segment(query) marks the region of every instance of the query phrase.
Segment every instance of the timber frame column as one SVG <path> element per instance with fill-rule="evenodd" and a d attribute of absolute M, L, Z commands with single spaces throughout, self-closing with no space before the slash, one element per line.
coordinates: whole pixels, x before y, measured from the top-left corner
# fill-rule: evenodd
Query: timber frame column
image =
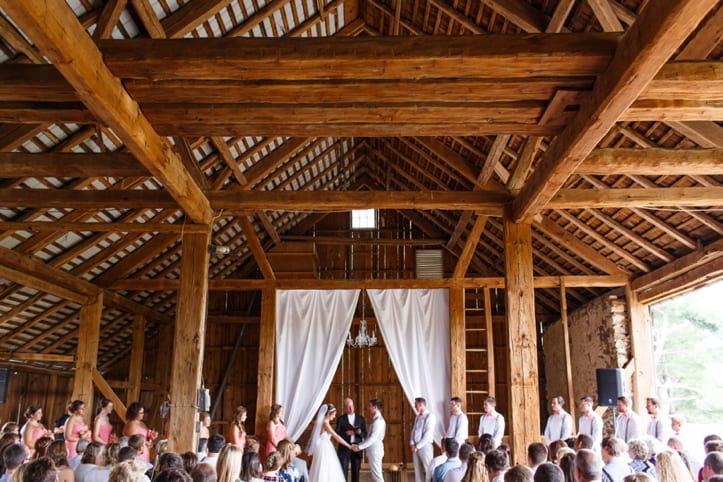
<path fill-rule="evenodd" d="M 276 290 L 272 288 L 262 289 L 261 317 L 260 322 L 257 387 L 257 394 L 255 428 L 255 435 L 260 441 L 265 440 L 265 431 L 268 420 L 270 407 L 273 402 L 274 382 L 275 352 L 276 300 Z"/>
<path fill-rule="evenodd" d="M 626 286 L 626 293 L 628 312 L 630 319 L 631 347 L 634 359 L 634 372 L 632 376 L 632 390 L 634 410 L 638 413 L 646 413 L 645 401 L 647 397 L 654 396 L 654 380 L 655 376 L 652 349 L 652 340 L 651 323 L 646 306 L 640 303 L 637 292 L 632 289 L 630 282 Z"/>
<path fill-rule="evenodd" d="M 80 308 L 80 322 L 75 365 L 75 374 L 73 386 L 72 400 L 83 400 L 88 407 L 92 407 L 94 391 L 93 386 L 93 372 L 96 368 L 99 344 L 100 326 L 103 304 L 103 294 L 100 290 L 96 297 Z"/>
<path fill-rule="evenodd" d="M 527 445 L 540 440 L 540 424 L 538 367 L 537 352 L 537 333 L 534 309 L 534 292 L 531 224 L 515 223 L 504 217 L 504 234 L 506 317 L 508 340 L 510 384 L 510 396 L 509 413 L 511 422 L 509 431 L 513 458 L 518 463 L 526 463 Z"/>
<path fill-rule="evenodd" d="M 461 398 L 463 402 L 463 411 L 467 411 L 466 383 L 465 318 L 465 309 L 464 311 L 465 298 L 464 287 L 460 284 L 456 284 L 449 287 L 449 327 L 450 349 L 450 393 L 452 397 L 456 396 Z"/>
<path fill-rule="evenodd" d="M 140 400 L 143 369 L 143 362 L 145 346 L 145 333 L 146 321 L 144 316 L 136 315 L 133 322 L 133 343 L 131 349 L 128 380 L 128 388 L 126 398 L 126 404 L 129 405 L 134 402 Z"/>
<path fill-rule="evenodd" d="M 208 271 L 210 231 L 210 227 L 208 232 L 200 234 L 184 234 L 182 242 L 182 262 L 173 341 L 170 393 L 171 405 L 168 449 L 178 453 L 196 450 L 196 422 L 198 418 L 197 391 L 201 384 L 204 353 L 205 327 L 208 290 Z"/>

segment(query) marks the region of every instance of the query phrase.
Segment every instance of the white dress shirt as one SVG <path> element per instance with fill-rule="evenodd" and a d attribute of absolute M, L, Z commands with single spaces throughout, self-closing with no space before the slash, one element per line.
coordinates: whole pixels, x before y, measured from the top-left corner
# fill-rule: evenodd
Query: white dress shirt
<path fill-rule="evenodd" d="M 386 422 L 380 413 L 379 413 L 373 417 L 369 433 L 367 439 L 358 445 L 359 449 L 365 449 L 370 447 L 374 450 L 383 449 L 383 441 L 385 436 L 386 426 Z"/>
<path fill-rule="evenodd" d="M 620 413 L 616 418 L 615 436 L 627 443 L 630 440 L 640 438 L 640 431 L 641 427 L 640 422 L 640 417 L 632 410 L 628 409 L 626 413 Z"/>
<path fill-rule="evenodd" d="M 668 433 L 670 425 L 670 419 L 664 414 L 659 412 L 655 415 L 650 415 L 650 419 L 647 425 L 646 434 L 654 437 L 660 441 L 666 443 L 667 441 Z"/>
<path fill-rule="evenodd" d="M 465 442 L 469 435 L 469 424 L 467 415 L 461 412 L 459 414 L 450 416 L 446 437 L 453 438 L 458 442 L 460 446 Z"/>
<path fill-rule="evenodd" d="M 557 413 L 552 413 L 548 418 L 544 433 L 546 444 L 548 445 L 557 440 L 565 440 L 572 437 L 573 429 L 572 418 L 570 414 L 562 409 Z"/>
<path fill-rule="evenodd" d="M 433 443 L 433 436 L 435 424 L 435 417 L 431 412 L 427 411 L 422 415 L 418 414 L 415 418 L 413 429 L 411 433 L 410 445 L 419 449 Z"/>
<path fill-rule="evenodd" d="M 489 414 L 483 414 L 480 418 L 478 433 L 479 438 L 484 434 L 488 434 L 492 435 L 495 448 L 499 446 L 501 443 L 505 428 L 505 420 L 503 416 L 494 410 Z"/>
<path fill-rule="evenodd" d="M 587 414 L 582 415 L 579 419 L 578 428 L 578 434 L 588 434 L 593 438 L 597 446 L 601 444 L 603 436 L 603 423 L 602 418 L 592 410 Z"/>

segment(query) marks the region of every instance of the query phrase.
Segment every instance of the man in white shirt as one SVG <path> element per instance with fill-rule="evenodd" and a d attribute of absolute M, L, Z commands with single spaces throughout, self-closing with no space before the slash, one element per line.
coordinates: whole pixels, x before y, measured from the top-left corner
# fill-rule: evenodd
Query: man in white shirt
<path fill-rule="evenodd" d="M 415 482 L 424 482 L 426 477 L 426 470 L 432 460 L 433 454 L 433 436 L 435 424 L 435 419 L 433 414 L 426 410 L 426 400 L 421 397 L 417 397 L 414 404 L 417 413 L 411 434 L 410 445 L 413 456 L 413 460 L 415 475 Z"/>
<path fill-rule="evenodd" d="M 495 448 L 497 448 L 501 443 L 505 428 L 505 418 L 495 410 L 496 404 L 495 397 L 489 396 L 484 399 L 483 408 L 484 413 L 480 417 L 478 433 L 478 437 L 481 438 L 483 434 L 491 434 Z"/>
<path fill-rule="evenodd" d="M 561 396 L 552 397 L 551 403 L 552 413 L 548 418 L 544 432 L 545 441 L 548 446 L 554 441 L 559 440 L 566 440 L 572 437 L 573 427 L 572 418 L 569 413 L 563 409 L 566 400 Z"/>
<path fill-rule="evenodd" d="M 668 436 L 668 432 L 670 425 L 670 421 L 666 415 L 662 412 L 659 400 L 651 397 L 646 399 L 646 408 L 650 419 L 647 425 L 646 434 L 654 437 L 661 442 L 666 443 Z"/>
<path fill-rule="evenodd" d="M 627 443 L 630 440 L 635 439 L 639 439 L 640 435 L 640 417 L 631 409 L 631 398 L 624 396 L 622 396 L 617 399 L 617 409 L 619 414 L 616 418 L 615 437 L 622 440 Z"/>
<path fill-rule="evenodd" d="M 450 401 L 450 410 L 451 414 L 446 435 L 449 438 L 453 438 L 458 442 L 458 446 L 460 446 L 467 440 L 469 433 L 469 424 L 467 415 L 463 413 L 461 408 L 462 404 L 462 400 L 458 397 L 453 397 Z"/>
<path fill-rule="evenodd" d="M 582 449 L 577 452 L 575 460 L 575 472 L 577 481 L 582 482 L 591 482 L 600 481 L 602 477 L 602 461 L 599 455 L 594 451 L 587 449 Z"/>
<path fill-rule="evenodd" d="M 467 470 L 470 455 L 476 451 L 472 444 L 467 442 L 460 447 L 458 454 L 460 462 L 460 467 L 449 469 L 445 475 L 444 482 L 461 482 Z"/>
<path fill-rule="evenodd" d="M 382 405 L 382 401 L 378 399 L 372 399 L 369 403 L 369 410 L 372 416 L 370 431 L 366 440 L 360 444 L 352 446 L 352 450 L 356 452 L 366 449 L 371 475 L 374 482 L 384 482 L 382 470 L 382 461 L 384 454 L 384 446 L 383 442 L 386 430 L 386 423 L 381 413 Z"/>
<path fill-rule="evenodd" d="M 445 462 L 448 459 L 445 449 L 447 437 L 443 437 L 440 442 L 441 454 L 433 458 L 426 469 L 425 482 L 431 482 L 432 480 L 435 469 Z"/>
<path fill-rule="evenodd" d="M 595 443 L 595 447 L 599 449 L 603 436 L 603 422 L 601 417 L 592 410 L 593 400 L 590 396 L 579 399 L 580 401 L 579 407 L 582 414 L 579 418 L 578 427 L 578 433 L 582 433 L 590 435 L 593 439 Z"/>
<path fill-rule="evenodd" d="M 622 457 L 626 448 L 625 444 L 622 440 L 615 437 L 606 437 L 602 443 L 602 459 L 605 465 L 602 470 L 602 482 L 622 482 L 625 477 L 634 473 L 633 469 L 630 466 Z"/>

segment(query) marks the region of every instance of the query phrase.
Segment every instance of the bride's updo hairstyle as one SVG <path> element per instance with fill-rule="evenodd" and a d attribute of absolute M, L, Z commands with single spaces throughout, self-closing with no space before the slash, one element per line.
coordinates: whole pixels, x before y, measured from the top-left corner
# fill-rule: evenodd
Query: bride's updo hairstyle
<path fill-rule="evenodd" d="M 327 403 L 327 416 L 331 414 L 336 412 L 336 408 L 333 404 L 329 403 L 328 405 Z"/>

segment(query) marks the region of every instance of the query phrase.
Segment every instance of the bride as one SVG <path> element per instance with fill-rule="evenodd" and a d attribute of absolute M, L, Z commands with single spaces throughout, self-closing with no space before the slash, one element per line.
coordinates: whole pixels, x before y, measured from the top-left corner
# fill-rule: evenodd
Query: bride
<path fill-rule="evenodd" d="M 346 478 L 343 473 L 342 468 L 331 440 L 332 437 L 340 444 L 348 448 L 352 447 L 336 433 L 331 427 L 330 423 L 334 418 L 336 414 L 336 408 L 331 404 L 327 405 L 322 405 L 318 413 L 306 451 L 309 455 L 313 455 L 313 459 L 310 470 L 309 477 L 310 482 L 345 482 Z"/>

